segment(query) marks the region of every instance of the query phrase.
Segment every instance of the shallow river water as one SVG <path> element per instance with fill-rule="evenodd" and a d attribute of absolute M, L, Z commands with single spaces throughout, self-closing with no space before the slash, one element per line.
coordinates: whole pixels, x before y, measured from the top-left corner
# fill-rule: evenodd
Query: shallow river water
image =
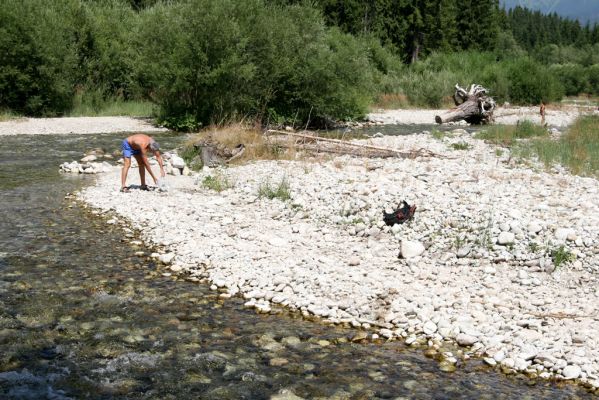
<path fill-rule="evenodd" d="M 64 198 L 66 194 L 94 181 L 90 176 L 65 176 L 57 173 L 60 162 L 79 159 L 86 148 L 101 147 L 111 151 L 118 149 L 121 138 L 117 135 L 15 136 L 0 139 L 0 399 L 103 399 L 116 398 L 149 399 L 268 399 L 285 388 L 304 398 L 365 399 L 563 399 L 591 397 L 585 390 L 575 386 L 504 376 L 485 367 L 478 361 L 472 359 L 453 373 L 442 372 L 437 362 L 424 357 L 422 350 L 409 349 L 397 342 L 381 344 L 347 342 L 357 331 L 327 326 L 284 313 L 278 315 L 261 315 L 243 308 L 241 299 L 230 299 L 223 303 L 205 286 L 161 275 L 165 270 L 135 252 L 152 250 L 133 246 L 124 240 L 124 232 Z M 157 135 L 165 148 L 174 146 L 183 139 L 170 135 Z"/>

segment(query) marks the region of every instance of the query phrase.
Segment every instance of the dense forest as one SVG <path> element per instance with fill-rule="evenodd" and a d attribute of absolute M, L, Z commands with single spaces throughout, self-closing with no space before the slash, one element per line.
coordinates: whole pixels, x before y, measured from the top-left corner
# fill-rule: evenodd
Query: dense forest
<path fill-rule="evenodd" d="M 168 126 L 182 129 L 247 117 L 262 123 L 316 123 L 360 117 L 371 105 L 440 107 L 449 99 L 454 84 L 480 83 L 490 88 L 497 101 L 525 104 L 560 100 L 564 95 L 599 94 L 599 27 L 518 7 L 505 11 L 496 0 L 221 0 L 0 0 L 0 109 L 33 116 L 66 115 L 79 104 L 101 107 L 111 101 L 150 101 L 157 105 L 157 117 Z"/>

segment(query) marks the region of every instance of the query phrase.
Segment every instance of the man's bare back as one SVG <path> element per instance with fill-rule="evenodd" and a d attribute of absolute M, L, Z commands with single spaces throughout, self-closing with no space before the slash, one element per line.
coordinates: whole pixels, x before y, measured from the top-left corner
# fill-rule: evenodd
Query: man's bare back
<path fill-rule="evenodd" d="M 143 153 L 147 153 L 150 147 L 150 143 L 154 141 L 149 135 L 141 134 L 135 134 L 128 137 L 127 140 L 133 149 L 142 151 Z"/>

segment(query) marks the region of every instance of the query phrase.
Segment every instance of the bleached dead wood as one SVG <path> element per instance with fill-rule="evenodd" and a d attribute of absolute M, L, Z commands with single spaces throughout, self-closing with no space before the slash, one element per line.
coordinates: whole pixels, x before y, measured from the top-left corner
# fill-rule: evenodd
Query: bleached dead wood
<path fill-rule="evenodd" d="M 302 133 L 274 130 L 267 130 L 266 134 L 275 134 L 284 135 L 291 138 L 298 139 L 291 144 L 287 144 L 279 141 L 276 145 L 287 147 L 293 147 L 309 151 L 354 155 L 364 157 L 387 158 L 395 157 L 402 158 L 431 157 L 443 157 L 426 149 L 421 149 L 406 151 L 399 151 L 394 149 L 360 143 L 351 142 L 342 140 L 321 137 L 306 133 Z"/>
<path fill-rule="evenodd" d="M 464 120 L 471 124 L 487 124 L 493 122 L 493 114 L 496 104 L 492 97 L 488 96 L 488 90 L 481 85 L 473 84 L 467 90 L 455 84 L 455 92 L 453 97 L 456 107 L 452 109 L 440 116 L 435 116 L 435 121 L 439 124 L 459 121 Z"/>

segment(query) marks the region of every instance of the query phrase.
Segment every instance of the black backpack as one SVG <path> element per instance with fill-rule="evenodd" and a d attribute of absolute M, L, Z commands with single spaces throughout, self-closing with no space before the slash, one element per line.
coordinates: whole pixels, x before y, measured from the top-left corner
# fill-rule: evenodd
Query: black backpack
<path fill-rule="evenodd" d="M 406 201 L 402 201 L 396 210 L 391 213 L 386 213 L 383 209 L 383 219 L 386 225 L 391 226 L 398 224 L 402 224 L 407 221 L 413 218 L 416 210 L 416 205 L 410 206 Z"/>

